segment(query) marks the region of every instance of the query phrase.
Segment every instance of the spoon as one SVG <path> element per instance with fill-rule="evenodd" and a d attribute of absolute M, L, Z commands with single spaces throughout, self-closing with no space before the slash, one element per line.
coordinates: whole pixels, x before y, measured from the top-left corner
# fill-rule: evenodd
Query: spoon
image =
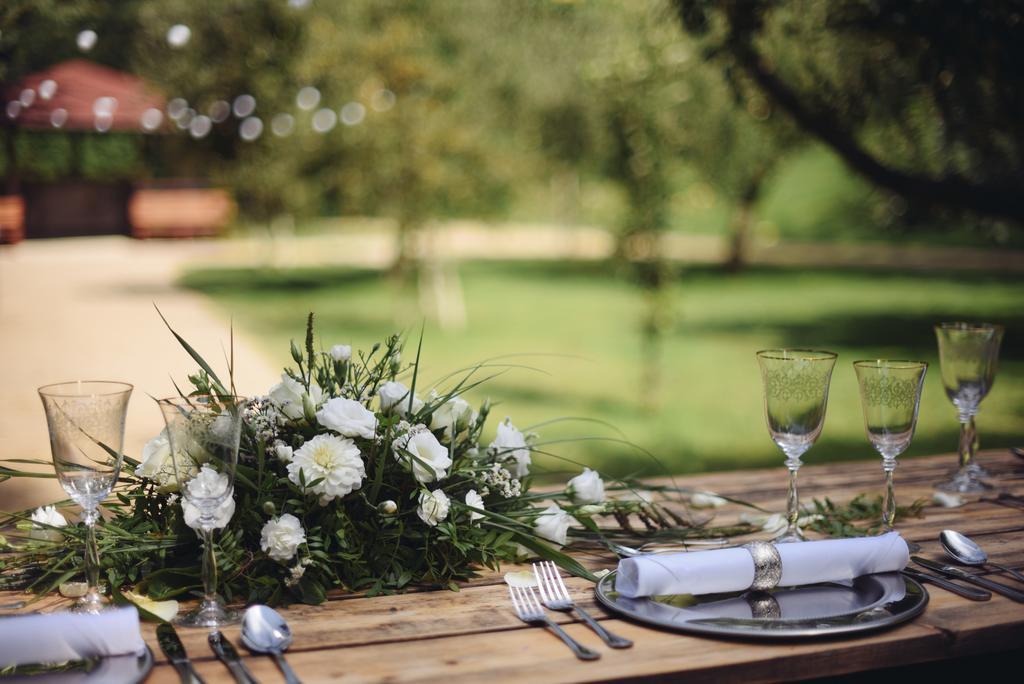
<path fill-rule="evenodd" d="M 273 655 L 288 684 L 302 684 L 284 658 L 283 653 L 290 645 L 292 641 L 290 629 L 282 616 L 267 605 L 252 605 L 245 612 L 242 623 L 241 641 L 252 652 Z"/>
<path fill-rule="evenodd" d="M 1024 575 L 1016 571 L 988 560 L 986 552 L 975 542 L 966 536 L 954 530 L 943 530 L 940 535 L 940 543 L 950 556 L 961 563 L 972 566 L 983 566 L 987 564 L 1006 572 L 1019 581 L 1024 582 Z"/>

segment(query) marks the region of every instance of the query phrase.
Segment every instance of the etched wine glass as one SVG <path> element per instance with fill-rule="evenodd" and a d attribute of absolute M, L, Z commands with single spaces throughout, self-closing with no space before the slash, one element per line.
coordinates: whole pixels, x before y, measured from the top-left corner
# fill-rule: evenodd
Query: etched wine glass
<path fill-rule="evenodd" d="M 38 389 L 46 415 L 53 462 L 58 481 L 69 497 L 82 508 L 82 519 L 86 527 L 84 565 L 87 591 L 72 607 L 73 612 L 95 613 L 103 609 L 107 603 L 99 589 L 99 552 L 95 531 L 96 522 L 100 519 L 99 505 L 110 493 L 118 478 L 123 458 L 122 452 L 128 403 L 133 389 L 131 384 L 109 381 L 74 381 L 43 386 Z"/>
<path fill-rule="evenodd" d="M 978 439 L 974 420 L 981 402 L 991 389 L 998 366 L 999 349 L 1004 331 L 1002 326 L 989 324 L 973 324 L 960 322 L 938 324 L 935 329 L 939 349 L 940 371 L 947 396 L 956 407 L 961 427 L 959 445 L 959 468 L 952 480 L 936 485 L 940 489 L 964 493 L 980 492 L 990 487 L 980 480 L 985 473 L 976 462 Z"/>
<path fill-rule="evenodd" d="M 775 542 L 791 542 L 805 540 L 797 524 L 800 512 L 797 484 L 797 473 L 802 464 L 801 457 L 820 436 L 825 416 L 830 379 L 837 356 L 834 352 L 801 349 L 768 349 L 756 353 L 763 380 L 765 413 L 771 438 L 786 456 L 785 464 L 790 474 L 787 500 L 786 529 L 775 538 Z"/>
<path fill-rule="evenodd" d="M 896 512 L 896 503 L 894 491 L 894 471 L 897 465 L 896 457 L 901 454 L 910 446 L 915 430 L 924 380 L 928 366 L 926 362 L 901 360 L 865 360 L 853 362 L 858 381 L 867 437 L 874 448 L 882 457 L 882 463 L 886 478 L 886 493 L 883 501 L 882 522 L 884 532 L 892 531 Z"/>
<path fill-rule="evenodd" d="M 244 398 L 233 396 L 199 395 L 158 400 L 166 425 L 175 482 L 181 497 L 183 514 L 186 524 L 196 530 L 203 542 L 203 597 L 198 608 L 177 618 L 174 623 L 188 627 L 216 628 L 238 622 L 241 614 L 226 607 L 217 594 L 218 575 L 214 544 L 215 532 L 227 524 L 234 512 L 233 483 L 237 464 Z"/>

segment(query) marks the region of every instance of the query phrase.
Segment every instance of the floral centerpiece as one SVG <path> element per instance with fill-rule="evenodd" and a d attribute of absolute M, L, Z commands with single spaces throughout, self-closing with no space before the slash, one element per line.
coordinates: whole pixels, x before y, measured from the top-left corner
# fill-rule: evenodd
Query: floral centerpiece
<path fill-rule="evenodd" d="M 411 363 L 403 361 L 403 340 L 393 335 L 364 353 L 342 344 L 317 352 L 310 314 L 304 348 L 291 344 L 293 363 L 266 395 L 247 400 L 234 493 L 219 509 L 218 568 L 225 597 L 270 603 L 322 602 L 330 590 L 393 592 L 418 584 L 452 587 L 484 568 L 532 554 L 554 560 L 570 572 L 593 579 L 593 575 L 561 549 L 568 544 L 604 544 L 665 536 L 677 539 L 749 531 L 749 526 L 716 530 L 682 515 L 674 508 L 655 504 L 636 482 L 606 483 L 597 472 L 586 468 L 561 491 L 532 492 L 531 457 L 545 446 L 535 435 L 521 431 L 508 417 L 498 422 L 494 439 L 483 438 L 491 404 L 473 407 L 462 397 L 485 382 L 489 366 L 477 365 L 424 389 L 418 372 L 420 347 Z M 166 430 L 147 443 L 138 459 L 125 457 L 126 467 L 112 498 L 103 504 L 109 515 L 99 534 L 106 579 L 114 592 L 132 585 L 133 591 L 161 599 L 187 594 L 199 587 L 198 542 L 190 529 L 199 515 L 178 493 Z M 15 524 L 25 533 L 0 540 L 4 552 L 0 586 L 49 591 L 77 574 L 80 555 L 66 543 L 81 538 L 80 526 L 68 524 L 57 509 L 9 514 L 0 524 Z M 205 360 L 174 330 L 170 331 L 201 367 L 181 394 L 233 394 L 233 379 L 224 383 Z M 4 466 L 0 477 L 27 474 Z M 615 523 L 609 528 L 596 524 L 603 515 Z M 680 494 L 676 488 L 659 487 L 664 492 Z"/>

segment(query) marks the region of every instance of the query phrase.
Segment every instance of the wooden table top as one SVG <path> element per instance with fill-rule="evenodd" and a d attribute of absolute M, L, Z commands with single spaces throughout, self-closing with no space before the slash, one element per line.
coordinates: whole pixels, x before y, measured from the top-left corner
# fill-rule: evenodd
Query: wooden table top
<path fill-rule="evenodd" d="M 500 573 L 487 572 L 457 592 L 445 590 L 368 598 L 343 596 L 320 606 L 294 606 L 283 611 L 293 630 L 294 644 L 286 657 L 304 683 L 335 681 L 350 682 L 592 682 L 687 677 L 687 681 L 744 682 L 791 680 L 920 663 L 1024 647 L 1024 605 L 996 595 L 986 603 L 972 602 L 927 584 L 931 599 L 923 615 L 895 628 L 854 638 L 775 643 L 730 641 L 657 630 L 609 615 L 594 603 L 593 584 L 577 578 L 566 580 L 575 599 L 614 631 L 636 642 L 632 649 L 612 650 L 602 645 L 596 635 L 561 612 L 552 615 L 572 636 L 603 654 L 599 661 L 581 662 L 551 633 L 522 624 L 513 614 Z M 921 556 L 943 558 L 937 539 L 940 530 L 954 527 L 978 540 L 996 563 L 1024 569 L 1024 511 L 980 499 L 955 510 L 928 506 L 923 518 L 904 521 L 899 526 L 905 537 L 922 545 Z M 772 511 L 784 508 L 787 473 L 781 468 L 728 472 L 677 478 L 678 483 L 750 501 Z M 839 504 L 861 493 L 880 494 L 883 472 L 876 461 L 804 467 L 799 476 L 803 498 L 828 496 Z M 944 478 L 955 462 L 955 454 L 902 461 L 896 473 L 896 493 L 901 503 L 932 496 L 932 484 Z M 203 631 L 180 629 L 179 633 L 200 675 L 209 683 L 232 681 L 227 669 L 212 656 Z M 1005 451 L 982 452 L 980 462 L 993 473 L 998 490 L 1024 494 L 1024 462 Z M 224 630 L 260 682 L 279 682 L 283 679 L 270 657 L 249 655 L 240 644 L 238 627 Z M 172 684 L 179 679 L 156 645 L 154 624 L 143 624 L 144 634 L 158 662 L 147 682 Z M 589 567 L 610 567 L 613 558 L 581 557 Z M 728 521 L 739 513 L 731 504 L 716 513 L 716 521 Z M 64 601 L 50 596 L 32 606 L 43 611 Z M 2 603 L 17 596 L 0 593 Z M 1002 576 L 999 580 L 1013 586 L 1014 580 Z M 502 572 L 523 568 L 505 565 Z"/>

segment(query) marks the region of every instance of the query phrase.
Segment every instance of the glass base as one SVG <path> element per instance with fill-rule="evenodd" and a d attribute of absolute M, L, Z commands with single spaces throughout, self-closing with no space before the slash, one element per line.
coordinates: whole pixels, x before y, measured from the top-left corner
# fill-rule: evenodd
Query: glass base
<path fill-rule="evenodd" d="M 97 593 L 87 593 L 82 596 L 68 609 L 70 613 L 79 614 L 95 614 L 113 608 L 112 604 L 103 596 Z"/>
<path fill-rule="evenodd" d="M 994 488 L 990 485 L 980 480 L 976 471 L 969 467 L 961 470 L 955 474 L 952 480 L 934 485 L 936 488 L 945 491 L 960 493 L 978 493 L 987 491 Z"/>
<path fill-rule="evenodd" d="M 782 543 L 790 543 L 806 541 L 806 538 L 798 528 L 794 528 L 792 531 L 786 530 L 771 540 L 772 542 L 777 544 Z"/>
<path fill-rule="evenodd" d="M 190 612 L 178 616 L 172 621 L 175 625 L 183 627 L 208 628 L 217 628 L 237 624 L 241 621 L 242 613 L 226 607 L 218 600 L 203 600 L 198 608 Z"/>

